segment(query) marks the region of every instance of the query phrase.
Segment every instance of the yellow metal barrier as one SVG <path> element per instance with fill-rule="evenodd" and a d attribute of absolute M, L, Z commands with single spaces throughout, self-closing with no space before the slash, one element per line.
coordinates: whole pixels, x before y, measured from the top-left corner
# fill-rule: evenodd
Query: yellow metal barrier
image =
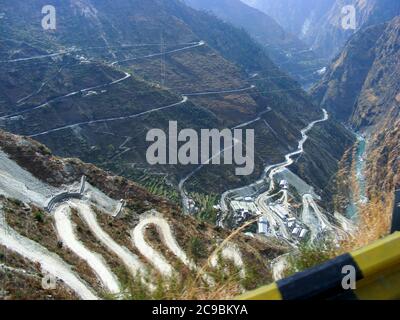
<path fill-rule="evenodd" d="M 314 299 L 361 299 L 363 300 L 400 299 L 400 231 L 352 253 L 343 255 L 314 268 L 310 269 L 274 283 L 244 294 L 238 297 L 239 300 L 281 300 Z M 345 290 L 342 286 L 342 281 L 345 274 L 342 273 L 342 267 L 350 265 L 355 268 L 357 281 L 355 290 Z"/>

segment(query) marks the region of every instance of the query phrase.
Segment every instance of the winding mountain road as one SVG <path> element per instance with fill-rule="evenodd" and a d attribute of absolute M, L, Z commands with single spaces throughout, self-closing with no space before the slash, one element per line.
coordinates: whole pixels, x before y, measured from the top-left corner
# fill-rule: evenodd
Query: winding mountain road
<path fill-rule="evenodd" d="M 155 225 L 161 237 L 162 241 L 171 252 L 176 256 L 187 266 L 192 270 L 196 270 L 196 267 L 192 260 L 190 260 L 186 254 L 178 244 L 167 221 L 157 213 L 153 212 L 142 219 L 139 223 L 131 232 L 132 243 L 134 244 L 145 258 L 163 275 L 170 277 L 174 275 L 174 270 L 170 263 L 157 251 L 145 241 L 145 234 L 149 225 Z"/>
<path fill-rule="evenodd" d="M 27 238 L 22 236 L 13 230 L 6 222 L 5 216 L 2 208 L 0 208 L 0 244 L 4 246 L 11 251 L 15 252 L 30 261 L 40 264 L 42 270 L 61 280 L 82 299 L 87 300 L 97 300 L 98 298 L 91 290 L 83 280 L 73 272 L 71 267 L 58 256 L 37 243 Z"/>
<path fill-rule="evenodd" d="M 185 191 L 184 186 L 189 179 L 190 179 L 207 164 L 208 164 L 215 158 L 219 156 L 224 152 L 230 149 L 234 148 L 234 146 L 240 142 L 234 139 L 232 146 L 225 148 L 219 152 L 215 155 L 209 158 L 205 163 L 201 164 L 179 181 L 178 188 L 181 196 L 181 200 L 183 204 L 184 211 L 187 212 L 188 210 L 188 206 L 189 198 Z M 264 111 L 260 112 L 255 118 L 249 121 L 244 122 L 230 129 L 232 130 L 239 129 L 245 127 L 262 119 L 261 116 L 264 114 L 272 111 L 271 107 L 267 107 Z"/>
<path fill-rule="evenodd" d="M 300 154 L 304 152 L 304 145 L 308 138 L 307 133 L 313 128 L 315 124 L 329 120 L 329 115 L 325 109 L 323 109 L 323 118 L 313 121 L 303 129 L 301 131 L 302 138 L 298 143 L 298 149 L 285 155 L 285 160 L 284 162 L 268 166 L 264 170 L 265 175 L 269 173 L 270 187 L 267 192 L 259 196 L 265 197 L 264 200 L 268 200 L 268 196 L 270 195 L 274 188 L 274 176 L 279 172 L 285 168 L 290 166 L 295 161 L 291 158 L 295 155 Z M 221 208 L 224 212 L 228 210 L 226 203 L 226 199 L 230 193 L 241 190 L 243 187 L 234 189 L 228 190 L 223 193 L 221 197 Z M 261 182 L 261 180 L 259 180 L 249 186 L 252 186 Z M 258 118 L 254 119 L 257 120 Z"/>
<path fill-rule="evenodd" d="M 102 229 L 97 220 L 96 215 L 93 211 L 89 205 L 81 201 L 72 201 L 72 200 L 68 202 L 71 207 L 76 209 L 79 215 L 82 219 L 87 225 L 98 240 L 109 250 L 117 256 L 124 264 L 133 276 L 136 277 L 139 273 L 143 273 L 146 271 L 146 267 L 140 260 L 137 256 L 132 253 L 125 247 L 119 245 Z"/>
<path fill-rule="evenodd" d="M 126 62 L 133 61 L 141 59 L 151 58 L 174 53 L 183 51 L 198 47 L 205 45 L 205 43 L 204 41 L 200 41 L 196 43 L 195 43 L 192 45 L 182 48 L 164 52 L 156 53 L 144 56 L 131 58 L 117 61 L 112 62 L 111 65 L 112 66 Z"/>
<path fill-rule="evenodd" d="M 274 188 L 274 176 L 283 169 L 288 167 L 292 165 L 294 161 L 292 157 L 304 153 L 304 145 L 308 138 L 308 132 L 311 131 L 314 126 L 318 123 L 324 122 L 329 119 L 329 115 L 327 111 L 323 108 L 323 118 L 318 120 L 313 121 L 305 128 L 301 130 L 302 137 L 298 144 L 298 149 L 292 152 L 285 155 L 285 162 L 276 165 L 269 168 L 272 169 L 269 174 L 270 184 L 270 188 L 267 193 L 270 193 Z"/>
<path fill-rule="evenodd" d="M 0 63 L 11 63 L 27 61 L 41 59 L 43 59 L 58 56 L 67 54 L 71 51 L 61 51 L 61 52 L 44 55 L 35 56 L 31 57 L 14 59 L 10 60 L 0 61 Z"/>
<path fill-rule="evenodd" d="M 156 108 L 135 114 L 124 116 L 109 118 L 94 120 L 81 122 L 56 128 L 39 133 L 34 134 L 29 136 L 30 137 L 36 137 L 45 135 L 56 132 L 80 126 L 101 123 L 105 123 L 115 121 L 119 121 L 123 120 L 136 118 L 144 115 L 163 110 L 167 109 L 183 104 L 187 102 L 188 98 L 184 96 L 181 101 L 176 103 L 161 107 Z"/>
<path fill-rule="evenodd" d="M 64 244 L 66 246 L 80 258 L 88 263 L 88 264 L 94 272 L 106 290 L 113 294 L 119 294 L 121 290 L 117 277 L 112 273 L 109 267 L 101 256 L 93 252 L 84 246 L 79 240 L 76 234 L 76 232 L 71 219 L 71 210 L 69 204 L 62 204 L 55 209 L 54 216 L 55 224 L 57 232 L 61 240 Z"/>
<path fill-rule="evenodd" d="M 106 87 L 117 84 L 131 77 L 132 76 L 128 73 L 124 72 L 124 77 L 121 78 L 107 83 L 96 86 L 91 87 L 82 89 L 77 91 L 74 91 L 69 93 L 49 100 L 37 106 L 17 112 L 0 117 L 0 119 L 9 119 L 15 117 L 32 112 L 36 110 L 41 109 L 49 105 L 50 103 L 54 102 L 70 97 L 97 89 L 98 89 Z"/>
<path fill-rule="evenodd" d="M 251 85 L 251 86 L 244 88 L 228 90 L 212 91 L 201 92 L 195 93 L 185 93 L 184 95 L 189 97 L 192 96 L 201 96 L 218 94 L 235 93 L 247 91 L 253 89 L 257 87 L 255 85 Z"/>

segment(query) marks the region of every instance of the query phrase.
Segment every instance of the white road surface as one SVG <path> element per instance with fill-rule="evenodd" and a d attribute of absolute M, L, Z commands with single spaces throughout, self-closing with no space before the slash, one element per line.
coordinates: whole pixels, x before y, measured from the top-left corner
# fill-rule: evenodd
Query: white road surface
<path fill-rule="evenodd" d="M 26 259 L 39 264 L 43 271 L 61 280 L 82 299 L 87 300 L 97 300 L 98 298 L 87 285 L 84 281 L 71 270 L 71 266 L 64 262 L 60 257 L 53 253 L 49 252 L 46 248 L 31 240 L 20 235 L 7 225 L 2 208 L 0 208 L 0 244 L 4 246 L 9 250 L 17 253 Z"/>
<path fill-rule="evenodd" d="M 268 214 L 276 209 L 280 209 L 273 206 L 269 207 L 268 202 L 271 193 L 275 188 L 274 176 L 279 172 L 293 164 L 294 160 L 292 158 L 293 156 L 301 154 L 304 152 L 304 145 L 308 138 L 307 133 L 318 123 L 329 120 L 329 116 L 325 109 L 323 109 L 324 114 L 323 118 L 312 122 L 305 128 L 301 130 L 302 137 L 298 144 L 298 148 L 296 151 L 288 153 L 285 157 L 285 162 L 271 166 L 266 169 L 269 173 L 270 186 L 267 192 L 260 195 L 256 200 L 257 205 L 260 207 L 263 213 Z M 318 230 L 323 230 L 330 226 L 329 222 L 316 205 L 311 195 L 306 195 L 303 199 L 303 217 L 306 218 L 307 224 L 311 228 L 312 239 L 314 239 Z M 278 216 L 276 219 L 279 225 L 279 230 L 286 239 L 290 239 L 290 233 L 282 220 Z M 316 212 L 316 216 L 318 220 L 318 225 L 313 224 L 309 216 L 309 209 L 310 205 Z M 283 199 L 283 208 L 285 209 L 289 207 L 287 197 L 287 190 Z"/>
<path fill-rule="evenodd" d="M 180 181 L 178 185 L 178 189 L 180 193 L 184 211 L 185 211 L 186 214 L 188 210 L 188 204 L 189 198 L 186 193 L 184 186 L 189 179 L 190 179 L 199 171 L 206 165 L 211 164 L 212 160 L 220 156 L 222 153 L 235 147 L 235 145 L 239 143 L 239 141 L 235 139 L 233 139 L 233 141 L 232 146 L 223 149 L 219 152 L 208 159 L 197 167 L 195 169 L 182 179 Z"/>
<path fill-rule="evenodd" d="M 133 61 L 141 59 L 151 58 L 168 54 L 170 54 L 187 50 L 205 45 L 205 43 L 204 41 L 200 41 L 200 42 L 194 44 L 186 47 L 169 51 L 156 53 L 144 56 L 131 58 L 118 61 L 115 61 L 110 64 L 113 66 L 122 63 L 126 62 Z"/>
<path fill-rule="evenodd" d="M 22 98 L 17 101 L 17 106 L 20 106 L 24 104 L 26 100 L 27 100 L 36 95 L 40 93 L 44 87 L 46 85 L 62 71 L 63 67 L 62 67 L 60 68 L 59 68 L 55 75 L 52 76 L 46 80 L 42 82 L 38 89 L 32 93 Z"/>
<path fill-rule="evenodd" d="M 121 291 L 117 278 L 111 271 L 109 267 L 101 256 L 92 252 L 83 245 L 78 239 L 73 226 L 71 218 L 71 210 L 68 204 L 63 204 L 56 208 L 54 214 L 54 218 L 57 232 L 63 244 L 83 260 L 87 262 L 107 291 L 113 294 L 119 294 Z"/>
<path fill-rule="evenodd" d="M 251 124 L 261 120 L 261 116 L 273 110 L 271 108 L 267 107 L 267 109 L 262 112 L 259 113 L 256 118 L 255 118 L 251 120 L 240 124 L 232 128 L 233 129 L 237 129 L 245 127 Z"/>
<path fill-rule="evenodd" d="M 188 99 L 187 97 L 183 96 L 181 101 L 180 102 L 161 107 L 152 109 L 150 110 L 139 113 L 126 116 L 117 117 L 94 120 L 82 122 L 77 123 L 56 128 L 43 132 L 34 134 L 29 136 L 30 137 L 36 137 L 41 136 L 60 131 L 72 128 L 79 126 L 94 124 L 99 123 L 105 123 L 115 121 L 119 121 L 123 120 L 136 118 L 144 115 L 163 110 L 178 106 L 179 105 L 186 103 Z"/>
<path fill-rule="evenodd" d="M 321 210 L 315 201 L 312 195 L 306 193 L 303 197 L 303 204 L 302 219 L 305 224 L 310 228 L 311 232 L 311 241 L 317 239 L 318 234 L 322 231 L 326 231 L 331 232 L 338 238 L 344 236 L 348 236 L 348 232 L 331 223 L 326 216 Z"/>
<path fill-rule="evenodd" d="M 21 115 L 25 114 L 30 113 L 36 110 L 41 109 L 47 106 L 51 103 L 57 101 L 79 94 L 85 93 L 93 90 L 102 88 L 117 84 L 131 77 L 131 75 L 130 74 L 125 72 L 125 76 L 121 78 L 108 83 L 88 88 L 86 88 L 76 91 L 54 98 L 43 103 L 37 106 L 24 110 L 7 115 L 0 117 L 0 119 L 7 119 L 15 117 Z"/>
<path fill-rule="evenodd" d="M 183 205 L 184 211 L 187 212 L 188 202 L 189 199 L 185 191 L 184 186 L 188 180 L 192 178 L 196 173 L 204 167 L 204 165 L 209 163 L 215 158 L 221 155 L 223 152 L 232 148 L 239 142 L 234 139 L 232 147 L 229 147 L 222 150 L 217 154 L 207 160 L 206 163 L 200 165 L 182 179 L 180 181 L 178 185 L 178 189 L 180 192 L 181 198 Z M 240 124 L 230 129 L 232 130 L 242 128 L 260 120 L 262 115 L 271 111 L 271 108 L 267 107 L 266 109 L 258 114 L 257 117 L 249 121 Z M 224 200 L 221 201 L 222 207 L 222 211 L 227 211 L 223 209 L 226 208 L 225 202 Z M 227 196 L 230 190 L 222 195 L 222 199 Z"/>
<path fill-rule="evenodd" d="M 289 153 L 284 157 L 286 161 L 273 167 L 269 174 L 270 183 L 271 183 L 269 192 L 273 190 L 274 188 L 274 177 L 276 173 L 281 171 L 281 170 L 290 166 L 294 161 L 292 158 L 293 156 L 301 154 L 304 152 L 304 145 L 307 140 L 308 140 L 308 136 L 307 133 L 312 130 L 313 127 L 318 123 L 327 121 L 329 119 L 329 115 L 325 109 L 323 109 L 323 111 L 324 115 L 322 119 L 316 120 L 312 122 L 305 128 L 301 130 L 301 133 L 302 137 L 298 144 L 298 148 L 296 151 Z"/>
<path fill-rule="evenodd" d="M 278 164 L 268 166 L 264 171 L 268 176 L 270 183 L 269 189 L 257 197 L 255 201 L 257 206 L 259 207 L 261 211 L 266 217 L 272 226 L 278 225 L 281 233 L 285 238 L 289 239 L 291 236 L 284 222 L 276 215 L 275 210 L 280 210 L 280 208 L 269 206 L 269 200 L 273 191 L 275 188 L 274 178 L 276 174 L 294 163 L 292 157 L 304 153 L 304 145 L 308 138 L 308 132 L 318 123 L 326 121 L 329 119 L 329 115 L 325 109 L 323 109 L 323 117 L 308 124 L 305 128 L 301 130 L 301 139 L 298 143 L 298 149 L 285 155 L 285 161 Z M 221 198 L 221 207 L 226 213 L 228 210 L 226 203 L 226 198 L 233 192 L 240 189 L 229 190 L 224 193 Z M 287 196 L 287 191 L 284 193 L 282 210 L 289 207 Z M 223 225 L 224 216 L 218 221 L 219 225 Z M 272 227 L 271 232 L 275 232 Z M 306 202 L 307 206 L 310 202 Z"/>
<path fill-rule="evenodd" d="M 201 96 L 218 94 L 233 93 L 235 93 L 247 91 L 255 88 L 256 86 L 254 85 L 252 85 L 249 87 L 237 89 L 228 90 L 212 91 L 203 92 L 193 93 L 187 93 L 183 95 L 190 97 L 191 96 Z"/>
<path fill-rule="evenodd" d="M 44 55 L 35 56 L 31 57 L 14 59 L 10 60 L 0 61 L 0 63 L 11 63 L 27 61 L 41 59 L 43 59 L 58 56 L 67 54 L 70 51 L 61 51 L 61 52 Z"/>
<path fill-rule="evenodd" d="M 74 200 L 69 201 L 69 205 L 73 208 L 77 209 L 80 217 L 83 219 L 95 236 L 105 247 L 119 257 L 124 264 L 133 276 L 135 277 L 139 274 L 146 274 L 146 267 L 140 260 L 137 256 L 132 253 L 125 247 L 121 246 L 114 241 L 101 227 L 98 223 L 96 215 L 93 211 L 90 206 L 82 201 Z"/>
<path fill-rule="evenodd" d="M 168 223 L 159 213 L 153 211 L 142 218 L 138 225 L 131 231 L 131 235 L 133 243 L 144 257 L 164 276 L 171 277 L 174 273 L 173 267 L 169 263 L 162 255 L 148 244 L 145 239 L 145 233 L 149 225 L 155 225 L 165 246 L 187 266 L 192 270 L 196 270 L 196 267 L 179 245 L 176 240 Z"/>

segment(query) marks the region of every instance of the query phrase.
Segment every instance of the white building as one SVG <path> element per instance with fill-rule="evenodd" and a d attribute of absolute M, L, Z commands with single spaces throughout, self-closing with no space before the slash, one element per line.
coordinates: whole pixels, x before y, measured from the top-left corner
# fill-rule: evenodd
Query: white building
<path fill-rule="evenodd" d="M 279 186 L 283 189 L 288 189 L 289 187 L 289 185 L 287 181 L 285 180 L 281 180 L 279 184 Z"/>
<path fill-rule="evenodd" d="M 258 225 L 258 233 L 261 234 L 267 235 L 268 233 L 269 227 L 269 223 L 267 218 L 263 216 L 259 218 Z"/>
<path fill-rule="evenodd" d="M 296 235 L 300 232 L 300 228 L 297 227 L 293 230 L 292 235 Z"/>
<path fill-rule="evenodd" d="M 304 238 L 308 232 L 307 229 L 303 229 L 300 233 L 299 237 L 302 238 Z"/>

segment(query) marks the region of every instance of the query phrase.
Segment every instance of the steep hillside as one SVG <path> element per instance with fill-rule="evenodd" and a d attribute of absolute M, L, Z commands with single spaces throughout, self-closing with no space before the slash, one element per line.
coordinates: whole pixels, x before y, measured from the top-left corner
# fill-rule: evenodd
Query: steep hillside
<path fill-rule="evenodd" d="M 338 53 L 349 38 L 357 31 L 368 26 L 387 21 L 400 14 L 400 3 L 396 0 L 304 0 L 300 1 L 292 0 L 245 0 L 245 1 L 268 14 L 278 21 L 288 31 L 296 35 L 302 40 L 309 44 L 312 48 L 326 57 L 332 57 Z M 342 26 L 342 8 L 347 5 L 353 5 L 356 10 L 356 30 L 345 30 Z"/>
<path fill-rule="evenodd" d="M 311 91 L 317 102 L 331 111 L 340 119 L 353 125 L 357 129 L 364 129 L 369 126 L 377 124 L 389 118 L 394 119 L 398 118 L 399 66 L 399 49 L 400 19 L 398 16 L 389 23 L 374 26 L 356 34 L 349 42 L 343 51 L 332 64 L 323 80 Z"/>
<path fill-rule="evenodd" d="M 383 24 L 367 28 L 365 31 L 357 33 L 349 42 L 342 52 L 333 62 L 321 82 L 312 89 L 312 94 L 315 99 L 342 121 L 348 122 L 354 113 L 359 97 L 358 93 L 361 91 L 374 63 L 376 56 L 377 42 L 382 35 L 387 26 Z"/>
<path fill-rule="evenodd" d="M 283 49 L 298 46 L 298 49 L 304 49 L 300 41 L 293 36 L 285 32 L 281 26 L 272 19 L 272 18 L 258 10 L 248 6 L 240 1 L 227 1 L 223 0 L 213 1 L 185 0 L 188 5 L 200 10 L 210 11 L 223 20 L 244 28 L 257 40 L 267 46 L 273 46 L 275 45 Z"/>
<path fill-rule="evenodd" d="M 294 36 L 286 31 L 270 17 L 264 13 L 247 5 L 239 0 L 230 1 L 226 0 L 211 1 L 197 0 L 185 0 L 187 4 L 197 9 L 210 12 L 221 19 L 247 31 L 259 44 L 263 46 L 270 56 L 274 63 L 290 74 L 295 79 L 305 86 L 316 81 L 318 73 L 315 71 L 322 68 L 322 65 L 318 62 L 318 58 L 307 46 Z"/>
<path fill-rule="evenodd" d="M 323 81 L 313 89 L 314 98 L 323 106 L 327 108 L 340 119 L 350 125 L 366 138 L 367 145 L 363 165 L 358 164 L 357 167 L 365 168 L 356 174 L 365 175 L 367 196 L 374 201 L 383 201 L 385 208 L 390 208 L 392 204 L 393 192 L 400 184 L 398 172 L 400 163 L 399 140 L 400 100 L 399 96 L 400 88 L 399 84 L 400 76 L 399 54 L 400 42 L 400 18 L 396 17 L 391 22 L 370 27 L 358 33 L 349 41 L 344 50 L 331 65 Z"/>
<path fill-rule="evenodd" d="M 63 159 L 54 157 L 47 148 L 30 139 L 0 132 L 0 242 L 0 292 L 2 298 L 15 299 L 21 298 L 50 299 L 109 297 L 123 289 L 128 298 L 139 299 L 152 296 L 148 289 L 162 279 L 168 283 L 167 279 L 176 273 L 186 278 L 180 287 L 165 289 L 159 298 L 191 298 L 182 294 L 197 283 L 191 283 L 197 274 L 197 270 L 205 265 L 207 259 L 228 235 L 225 231 L 186 216 L 184 220 L 179 208 L 164 199 L 153 196 L 133 182 L 110 174 L 76 159 Z M 271 281 L 268 261 L 283 252 L 284 246 L 238 235 L 222 246 L 221 254 L 231 272 L 237 268 L 238 274 L 234 277 L 224 274 L 224 286 L 232 280 L 232 291 L 226 294 L 238 294 L 238 282 L 249 288 Z M 54 278 L 56 290 L 42 288 L 41 281 L 45 276 Z M 211 265 L 203 278 L 207 282 L 217 274 Z M 78 197 L 73 193 L 78 187 L 82 176 L 86 177 Z M 122 211 L 114 215 L 120 199 L 125 200 Z M 214 283 L 209 291 L 199 292 L 193 290 L 192 294 L 212 295 Z M 49 199 L 61 199 L 52 208 L 48 207 Z M 71 193 L 62 200 L 59 196 L 63 192 Z M 146 254 L 154 249 L 156 254 L 150 257 Z M 235 264 L 228 262 L 235 256 Z"/>
<path fill-rule="evenodd" d="M 172 191 L 170 186 L 175 184 L 175 199 L 179 181 L 187 177 L 185 188 L 202 193 L 220 193 L 231 187 L 244 185 L 259 177 L 265 166 L 280 162 L 286 153 L 296 148 L 301 130 L 311 121 L 321 117 L 321 111 L 313 105 L 297 83 L 292 80 L 272 63 L 261 46 L 257 45 L 244 31 L 235 28 L 208 14 L 191 9 L 179 1 L 131 1 L 87 0 L 53 1 L 58 13 L 56 31 L 44 31 L 39 23 L 42 19 L 41 8 L 48 2 L 36 0 L 28 2 L 4 1 L 1 34 L 2 47 L 0 63 L 1 75 L 0 125 L 7 130 L 35 138 L 49 146 L 57 155 L 78 157 L 124 176 L 141 180 L 145 184 L 158 185 L 161 176 L 164 180 L 161 192 Z M 236 177 L 232 166 L 211 166 L 205 167 L 170 165 L 149 166 L 145 157 L 148 144 L 144 139 L 148 130 L 154 128 L 167 129 L 169 120 L 177 120 L 180 128 L 231 128 L 242 125 L 256 129 L 256 154 L 254 175 L 246 177 Z M 345 128 L 339 128 L 339 134 L 348 145 L 349 141 Z M 325 168 L 331 176 L 337 166 L 329 162 Z M 333 134 L 322 129 L 324 138 Z M 311 156 L 319 158 L 314 152 Z"/>
<path fill-rule="evenodd" d="M 274 18 L 283 28 L 289 32 L 302 38 L 305 38 L 309 31 L 319 20 L 332 6 L 336 0 L 302 0 L 298 1 L 294 0 L 283 0 L 279 1 L 271 0 L 243 0 L 243 2 L 258 9 Z"/>

